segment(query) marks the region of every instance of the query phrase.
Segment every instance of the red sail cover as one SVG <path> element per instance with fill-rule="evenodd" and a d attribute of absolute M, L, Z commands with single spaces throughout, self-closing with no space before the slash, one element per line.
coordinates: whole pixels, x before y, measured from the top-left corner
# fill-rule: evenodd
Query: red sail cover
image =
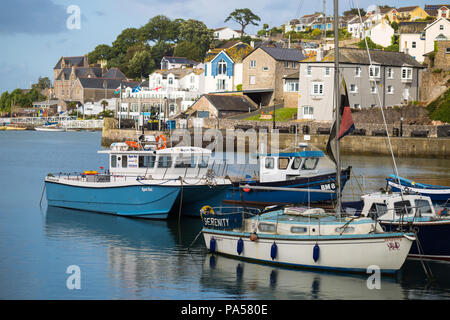
<path fill-rule="evenodd" d="M 350 106 L 345 106 L 342 114 L 340 130 L 339 129 L 338 139 L 340 139 L 346 135 L 352 132 L 355 128 L 351 113 Z"/>

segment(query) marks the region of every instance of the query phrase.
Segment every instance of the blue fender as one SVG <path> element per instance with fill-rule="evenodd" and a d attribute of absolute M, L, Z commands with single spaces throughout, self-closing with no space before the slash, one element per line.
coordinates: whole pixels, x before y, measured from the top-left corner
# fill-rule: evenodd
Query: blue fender
<path fill-rule="evenodd" d="M 313 258 L 314 262 L 317 262 L 318 258 L 319 260 L 320 253 L 320 249 L 317 243 L 316 244 L 313 249 Z"/>
<path fill-rule="evenodd" d="M 273 261 L 277 256 L 277 246 L 275 242 L 274 242 L 271 247 L 271 251 L 270 254 Z"/>
<path fill-rule="evenodd" d="M 237 243 L 237 252 L 239 256 L 243 251 L 243 248 L 244 244 L 242 238 L 240 238 Z"/>

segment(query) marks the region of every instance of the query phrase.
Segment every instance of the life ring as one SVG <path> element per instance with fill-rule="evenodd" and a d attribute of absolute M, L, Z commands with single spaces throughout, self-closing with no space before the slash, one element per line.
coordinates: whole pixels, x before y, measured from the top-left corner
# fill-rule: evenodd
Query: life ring
<path fill-rule="evenodd" d="M 140 148 L 140 144 L 134 141 L 125 141 L 126 144 L 130 147 L 135 149 L 139 149 Z"/>
<path fill-rule="evenodd" d="M 158 150 L 165 149 L 167 145 L 167 141 L 165 136 L 161 134 L 156 137 L 157 147 Z"/>
<path fill-rule="evenodd" d="M 243 191 L 247 193 L 251 191 L 251 189 L 250 189 L 248 184 L 246 184 L 243 189 Z"/>
<path fill-rule="evenodd" d="M 208 205 L 206 205 L 201 208 L 200 213 L 203 220 L 203 215 L 205 215 L 209 214 L 214 215 L 215 213 L 212 207 Z"/>

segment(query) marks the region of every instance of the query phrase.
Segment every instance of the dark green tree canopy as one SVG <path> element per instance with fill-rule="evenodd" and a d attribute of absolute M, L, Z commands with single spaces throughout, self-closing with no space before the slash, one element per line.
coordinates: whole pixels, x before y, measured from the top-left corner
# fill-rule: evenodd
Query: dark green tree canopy
<path fill-rule="evenodd" d="M 242 9 L 236 9 L 231 13 L 229 15 L 225 20 L 224 22 L 229 22 L 227 21 L 232 20 L 236 22 L 241 25 L 241 36 L 243 36 L 246 27 L 250 24 L 257 26 L 258 25 L 257 21 L 261 21 L 260 17 L 253 13 L 250 9 L 246 8 Z"/>

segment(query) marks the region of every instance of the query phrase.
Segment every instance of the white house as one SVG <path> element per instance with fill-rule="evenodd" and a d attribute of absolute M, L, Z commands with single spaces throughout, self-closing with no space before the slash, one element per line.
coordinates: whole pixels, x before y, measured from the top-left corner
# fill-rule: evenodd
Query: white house
<path fill-rule="evenodd" d="M 182 67 L 193 68 L 201 68 L 203 67 L 201 63 L 196 61 L 190 60 L 184 57 L 178 57 L 164 56 L 161 60 L 161 70 L 169 69 L 184 68 Z"/>
<path fill-rule="evenodd" d="M 224 49 L 212 49 L 207 52 L 205 59 L 205 67 L 204 71 L 205 81 L 205 92 L 208 93 L 214 92 L 237 91 L 238 89 L 238 85 L 242 85 L 243 73 L 243 66 L 242 61 L 246 55 L 250 53 L 253 49 L 251 46 L 245 43 L 239 42 L 231 47 Z"/>
<path fill-rule="evenodd" d="M 438 12 L 437 19 L 443 18 L 448 19 L 450 18 L 450 6 L 444 6 L 446 5 L 439 7 Z"/>
<path fill-rule="evenodd" d="M 241 31 L 232 29 L 228 27 L 222 27 L 214 30 L 214 35 L 215 39 L 222 40 L 227 40 L 241 37 Z M 244 33 L 243 35 L 245 36 L 246 34 Z"/>
<path fill-rule="evenodd" d="M 373 42 L 384 47 L 387 47 L 391 45 L 391 41 L 392 37 L 393 36 L 395 31 L 394 30 L 385 19 L 382 19 L 381 22 L 373 26 L 367 33 L 367 34 Z"/>
<path fill-rule="evenodd" d="M 424 61 L 424 54 L 428 53 L 434 50 L 434 43 L 437 38 L 445 38 L 450 39 L 450 22 L 444 18 L 440 18 L 428 24 L 425 22 L 401 22 L 399 25 L 399 51 L 407 53 L 414 57 L 420 63 Z"/>

